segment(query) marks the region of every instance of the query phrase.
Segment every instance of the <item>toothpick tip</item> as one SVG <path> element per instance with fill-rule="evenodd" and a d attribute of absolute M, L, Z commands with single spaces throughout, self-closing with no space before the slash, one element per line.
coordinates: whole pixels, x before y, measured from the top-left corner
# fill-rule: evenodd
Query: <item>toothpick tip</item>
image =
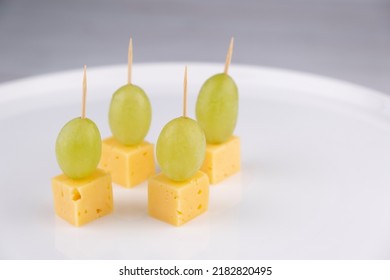
<path fill-rule="evenodd" d="M 187 65 L 185 66 L 184 79 L 184 88 L 183 105 L 183 117 L 187 117 Z"/>
<path fill-rule="evenodd" d="M 83 79 L 82 96 L 82 109 L 81 118 L 84 119 L 86 118 L 86 103 L 87 85 L 86 68 L 87 68 L 85 63 L 84 65 L 83 70 Z"/>
<path fill-rule="evenodd" d="M 128 84 L 131 84 L 132 82 L 132 72 L 133 54 L 133 49 L 132 38 L 131 36 L 129 40 L 128 55 Z"/>
<path fill-rule="evenodd" d="M 230 42 L 226 58 L 224 72 L 226 74 L 228 74 L 229 67 L 230 65 L 233 52 L 234 38 L 232 35 Z"/>

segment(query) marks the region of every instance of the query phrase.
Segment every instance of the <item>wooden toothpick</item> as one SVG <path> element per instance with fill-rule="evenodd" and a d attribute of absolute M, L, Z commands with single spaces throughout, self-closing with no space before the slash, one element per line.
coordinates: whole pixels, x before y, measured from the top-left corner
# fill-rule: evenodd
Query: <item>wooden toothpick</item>
<path fill-rule="evenodd" d="M 132 38 L 130 37 L 129 45 L 128 50 L 128 84 L 131 84 L 132 76 L 132 69 L 133 57 L 133 53 Z"/>
<path fill-rule="evenodd" d="M 234 39 L 232 36 L 230 43 L 226 58 L 225 66 L 224 71 L 225 74 L 228 74 L 228 70 L 230 65 L 233 52 L 233 49 Z"/>
<path fill-rule="evenodd" d="M 183 117 L 187 117 L 187 66 L 185 67 L 184 80 L 184 90 L 183 107 Z"/>
<path fill-rule="evenodd" d="M 87 85 L 86 69 L 86 65 L 84 65 L 83 83 L 82 96 L 82 116 L 81 114 L 82 119 L 85 119 L 86 115 L 86 103 Z"/>

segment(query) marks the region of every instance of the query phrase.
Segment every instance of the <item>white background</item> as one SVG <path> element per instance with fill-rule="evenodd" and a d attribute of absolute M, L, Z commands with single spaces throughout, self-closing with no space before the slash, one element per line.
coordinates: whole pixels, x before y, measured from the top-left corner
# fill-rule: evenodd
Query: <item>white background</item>
<path fill-rule="evenodd" d="M 0 138 L 1 157 L 0 166 L 0 183 L 3 193 L 0 197 L 0 258 L 13 259 L 269 259 L 390 259 L 390 174 L 387 169 L 390 164 L 390 97 L 374 91 L 332 80 L 292 72 L 232 65 L 229 71 L 240 87 L 240 113 L 236 133 L 241 138 L 242 158 L 242 171 L 219 184 L 211 186 L 209 211 L 178 228 L 154 219 L 147 215 L 147 183 L 130 190 L 114 186 L 115 212 L 80 228 L 75 228 L 54 214 L 50 179 L 61 172 L 56 162 L 54 148 L 55 139 L 60 129 L 66 122 L 80 114 L 81 86 L 82 71 L 46 76 L 0 87 L 0 131 L 9 137 Z M 147 64 L 134 67 L 134 81 L 148 92 L 153 106 L 153 120 L 147 140 L 155 142 L 163 125 L 182 113 L 182 81 L 184 64 Z M 110 136 L 107 121 L 107 107 L 113 91 L 126 80 L 126 66 L 108 68 L 89 69 L 89 89 L 87 115 L 97 123 L 103 138 Z M 194 116 L 194 106 L 197 92 L 204 80 L 212 74 L 222 71 L 223 65 L 189 64 L 189 116 Z"/>
<path fill-rule="evenodd" d="M 0 277 L 7 280 L 22 279 L 50 279 L 54 278 L 58 280 L 79 279 L 113 280 L 126 279 L 242 279 L 284 280 L 288 279 L 295 280 L 302 280 L 355 279 L 359 280 L 364 279 L 387 280 L 390 278 L 389 261 L 2 261 L 0 264 Z M 161 267 L 169 269 L 177 265 L 180 269 L 191 268 L 201 268 L 205 270 L 209 270 L 209 274 L 202 276 L 119 276 L 119 270 L 125 266 L 132 268 L 140 267 L 147 268 L 157 268 Z M 268 266 L 272 267 L 273 274 L 270 276 L 211 276 L 212 267 L 225 267 L 227 266 L 251 266 L 255 267 L 260 266 Z"/>

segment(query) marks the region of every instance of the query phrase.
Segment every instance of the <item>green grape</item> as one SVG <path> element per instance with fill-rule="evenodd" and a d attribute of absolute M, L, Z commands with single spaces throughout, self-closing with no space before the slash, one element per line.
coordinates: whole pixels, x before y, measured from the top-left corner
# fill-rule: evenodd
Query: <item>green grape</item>
<path fill-rule="evenodd" d="M 109 123 L 112 134 L 119 142 L 125 145 L 136 145 L 142 142 L 148 132 L 150 127 L 152 110 L 150 102 L 145 92 L 137 86 L 130 84 L 120 87 L 114 94 L 113 93 L 109 110 Z"/>
<path fill-rule="evenodd" d="M 205 155 L 206 142 L 203 130 L 195 120 L 185 117 L 180 117 L 170 121 L 170 122 L 165 125 L 160 134 L 156 146 L 156 156 L 163 173 L 169 178 L 175 181 L 184 181 L 192 177 L 199 169 L 203 163 Z"/>
<path fill-rule="evenodd" d="M 56 151 L 57 161 L 64 174 L 73 179 L 79 179 L 87 177 L 95 171 L 99 162 L 101 154 L 101 137 L 98 129 L 94 122 L 89 119 L 85 118 L 84 119 L 79 117 L 71 120 L 61 129 L 56 141 Z"/>
<path fill-rule="evenodd" d="M 199 93 L 196 105 L 196 116 L 199 123 L 203 129 L 208 143 L 216 144 L 224 142 L 232 135 L 236 125 L 238 110 L 238 89 L 233 79 L 228 74 L 220 73 L 222 74 L 217 74 L 209 78 L 203 85 Z"/>

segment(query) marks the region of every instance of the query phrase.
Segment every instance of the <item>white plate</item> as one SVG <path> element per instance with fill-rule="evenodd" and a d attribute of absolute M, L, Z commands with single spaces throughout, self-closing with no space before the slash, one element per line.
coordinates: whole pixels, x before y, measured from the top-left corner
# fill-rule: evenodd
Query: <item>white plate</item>
<path fill-rule="evenodd" d="M 63 259 L 275 259 L 390 259 L 390 99 L 385 95 L 351 84 L 301 73 L 255 67 L 231 65 L 231 73 L 240 88 L 240 113 L 236 134 L 242 138 L 242 172 L 211 188 L 209 211 L 181 227 L 174 227 L 149 217 L 146 212 L 147 188 L 145 183 L 130 191 L 114 185 L 115 212 L 78 229 L 54 215 L 50 179 L 61 171 L 55 161 L 54 144 L 58 132 L 67 121 L 80 114 L 82 69 L 17 81 L 0 86 L 0 191 L 0 259 Z M 133 81 L 144 88 L 150 96 L 153 108 L 153 121 L 147 140 L 155 142 L 164 123 L 181 114 L 184 64 L 135 64 Z M 126 81 L 126 66 L 114 66 L 88 70 L 88 96 L 87 115 L 99 125 L 103 138 L 110 135 L 107 123 L 107 109 L 112 92 Z M 190 115 L 194 116 L 194 106 L 198 90 L 205 79 L 214 73 L 222 71 L 222 65 L 208 64 L 189 64 L 189 101 Z"/>

